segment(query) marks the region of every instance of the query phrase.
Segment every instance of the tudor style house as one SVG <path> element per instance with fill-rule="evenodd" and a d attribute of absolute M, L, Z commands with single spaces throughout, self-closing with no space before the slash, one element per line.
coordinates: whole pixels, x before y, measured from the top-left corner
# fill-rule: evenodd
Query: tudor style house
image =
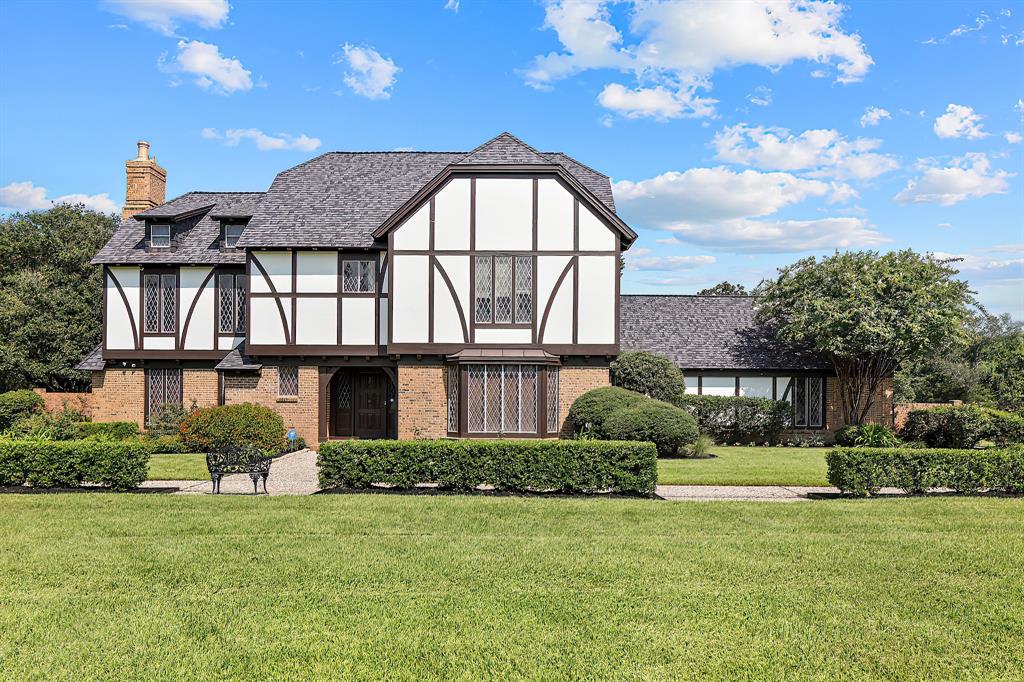
<path fill-rule="evenodd" d="M 270 406 L 311 445 L 330 438 L 549 437 L 562 432 L 570 404 L 583 392 L 609 383 L 609 363 L 619 352 L 620 255 L 637 236 L 616 214 L 609 178 L 564 154 L 539 152 L 506 132 L 469 152 L 329 152 L 280 173 L 266 192 L 190 192 L 165 202 L 166 173 L 140 141 L 137 158 L 127 162 L 127 195 L 121 227 L 92 260 L 104 270 L 103 341 L 79 367 L 92 372 L 92 410 L 97 420 L 128 419 L 143 423 L 164 403 L 208 405 L 254 402 Z"/>

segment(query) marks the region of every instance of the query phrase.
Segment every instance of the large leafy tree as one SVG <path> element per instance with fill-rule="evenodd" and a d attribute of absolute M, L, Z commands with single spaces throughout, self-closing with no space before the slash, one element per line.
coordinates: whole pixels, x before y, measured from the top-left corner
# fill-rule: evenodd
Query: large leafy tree
<path fill-rule="evenodd" d="M 841 408 L 848 424 L 863 424 L 884 379 L 891 377 L 902 365 L 965 343 L 968 337 L 972 296 L 967 284 L 954 278 L 958 272 L 951 261 L 907 250 L 882 254 L 872 251 L 839 253 L 821 259 L 807 258 L 780 269 L 777 279 L 764 281 L 755 291 L 758 320 L 775 327 L 780 340 L 813 349 L 830 360 L 837 371 Z"/>
<path fill-rule="evenodd" d="M 734 284 L 728 281 L 723 281 L 709 288 L 704 289 L 698 292 L 698 295 L 716 296 L 731 295 L 750 295 L 743 284 Z"/>
<path fill-rule="evenodd" d="M 39 386 L 55 390 L 77 390 L 87 385 L 88 377 L 72 368 L 100 341 L 101 329 L 102 276 L 100 268 L 89 265 L 89 260 L 112 235 L 117 223 L 115 216 L 96 213 L 83 207 L 61 204 L 47 210 L 18 213 L 0 218 L 0 391 Z"/>

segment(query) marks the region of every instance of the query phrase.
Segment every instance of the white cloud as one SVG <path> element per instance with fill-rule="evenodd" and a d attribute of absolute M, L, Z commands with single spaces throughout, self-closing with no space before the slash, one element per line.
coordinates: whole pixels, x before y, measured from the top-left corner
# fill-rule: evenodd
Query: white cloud
<path fill-rule="evenodd" d="M 891 119 L 891 116 L 890 112 L 883 108 L 882 108 L 872 106 L 865 109 L 865 113 L 861 116 L 860 121 L 861 127 L 876 126 L 884 119 Z"/>
<path fill-rule="evenodd" d="M 166 35 L 173 35 L 180 22 L 194 23 L 203 28 L 210 29 L 220 29 L 227 20 L 230 7 L 227 0 L 104 0 L 102 6 L 109 11 L 139 22 Z"/>
<path fill-rule="evenodd" d="M 86 208 L 102 213 L 117 213 L 120 209 L 119 204 L 109 198 L 109 193 L 89 195 L 79 193 L 63 195 L 54 199 L 47 199 L 48 190 L 40 186 L 36 186 L 30 181 L 24 182 L 12 182 L 5 186 L 0 188 L 0 207 L 12 211 L 21 211 L 42 210 L 50 208 L 55 204 L 84 204 Z"/>
<path fill-rule="evenodd" d="M 767 106 L 773 103 L 773 93 L 771 89 L 765 86 L 757 86 L 752 93 L 748 94 L 746 100 L 753 104 L 759 106 Z"/>
<path fill-rule="evenodd" d="M 953 227 L 952 223 L 944 222 L 942 223 L 935 224 L 937 228 L 946 229 L 950 229 Z"/>
<path fill-rule="evenodd" d="M 827 201 L 830 204 L 845 203 L 861 197 L 856 189 L 845 183 L 830 182 L 831 192 Z"/>
<path fill-rule="evenodd" d="M 182 72 L 196 76 L 194 83 L 200 87 L 216 93 L 226 95 L 238 91 L 249 91 L 253 86 L 251 72 L 245 69 L 239 59 L 223 57 L 216 45 L 195 40 L 191 41 L 183 40 L 178 42 L 178 52 L 173 61 L 168 61 L 165 53 L 158 62 L 159 69 L 171 73 Z"/>
<path fill-rule="evenodd" d="M 874 152 L 881 144 L 881 140 L 864 138 L 848 140 L 835 129 L 807 130 L 796 136 L 784 128 L 756 127 L 741 123 L 724 129 L 715 135 L 711 143 L 719 160 L 769 170 L 806 171 L 813 175 L 869 180 L 900 166 L 894 156 Z"/>
<path fill-rule="evenodd" d="M 1024 137 L 1020 133 L 1014 132 L 1004 132 L 1004 138 L 1008 143 L 1013 144 L 1018 144 L 1024 141 Z"/>
<path fill-rule="evenodd" d="M 598 97 L 598 102 L 605 108 L 631 119 L 640 118 L 653 118 L 657 120 L 664 120 L 681 117 L 696 118 L 712 115 L 716 100 L 698 97 L 691 92 L 684 90 L 671 91 L 663 87 L 629 89 L 618 83 L 607 84 Z"/>
<path fill-rule="evenodd" d="M 941 138 L 956 138 L 965 137 L 969 139 L 976 139 L 986 137 L 989 133 L 982 131 L 981 116 L 975 113 L 971 107 L 952 103 L 947 106 L 946 113 L 936 118 L 933 127 L 935 134 Z"/>
<path fill-rule="evenodd" d="M 626 269 L 630 271 L 677 271 L 690 270 L 714 264 L 717 259 L 713 256 L 708 255 L 654 256 L 648 256 L 645 249 L 633 249 L 625 254 Z"/>
<path fill-rule="evenodd" d="M 391 90 L 396 81 L 396 74 L 402 70 L 390 59 L 384 57 L 371 47 L 357 47 L 346 43 L 343 47 L 343 54 L 334 63 L 345 63 L 350 70 L 346 72 L 343 79 L 345 84 L 354 92 L 370 99 L 390 99 Z"/>
<path fill-rule="evenodd" d="M 676 241 L 658 240 L 667 244 L 676 243 L 680 240 L 740 252 L 785 252 L 878 245 L 888 240 L 860 217 L 830 217 L 812 220 L 773 220 L 764 218 L 809 199 L 824 198 L 836 191 L 845 192 L 842 187 L 781 172 L 764 173 L 749 169 L 737 172 L 724 167 L 690 169 L 684 172 L 669 172 L 640 182 L 620 181 L 613 185 L 618 210 L 633 224 L 672 232 Z"/>
<path fill-rule="evenodd" d="M 460 0 L 447 0 L 446 4 L 444 5 L 444 9 L 452 11 L 458 13 L 460 6 Z"/>
<path fill-rule="evenodd" d="M 933 253 L 937 258 L 944 259 L 953 258 L 962 259 L 957 263 L 951 263 L 962 273 L 970 275 L 972 279 L 999 280 L 1010 279 L 1014 280 L 1024 278 L 1024 251 L 1015 251 L 1017 257 L 1005 258 L 995 258 L 973 254 L 957 254 L 941 252 Z"/>
<path fill-rule="evenodd" d="M 948 42 L 950 39 L 960 37 L 964 35 L 982 30 L 991 20 L 986 12 L 981 11 L 974 21 L 974 25 L 961 24 L 939 39 L 932 38 L 922 41 L 925 44 L 937 45 Z"/>
<path fill-rule="evenodd" d="M 269 135 L 256 128 L 240 129 L 227 129 L 222 136 L 216 128 L 204 128 L 201 132 L 201 136 L 205 139 L 223 139 L 228 146 L 238 146 L 243 139 L 252 140 L 259 151 L 281 150 L 293 150 L 312 151 L 321 146 L 321 140 L 302 134 L 297 136 L 287 133 L 277 133 L 273 135 Z"/>
<path fill-rule="evenodd" d="M 922 175 L 909 181 L 906 187 L 895 196 L 894 200 L 899 203 L 935 203 L 945 206 L 950 206 L 970 198 L 978 198 L 993 194 L 1007 193 L 1007 179 L 1015 175 L 1002 170 L 992 170 L 988 157 L 982 153 L 968 153 L 962 157 L 954 158 L 947 167 L 937 167 L 926 161 L 921 163 Z"/>
<path fill-rule="evenodd" d="M 806 2 L 802 0 L 738 0 L 731 2 L 708 2 L 701 0 L 627 0 L 628 26 L 632 39 L 628 42 L 614 22 L 610 8 L 614 0 L 549 0 L 546 6 L 544 28 L 554 30 L 563 49 L 536 57 L 523 74 L 528 85 L 542 89 L 550 88 L 554 82 L 589 69 L 612 69 L 633 74 L 637 82 L 633 88 L 618 83 L 616 93 L 668 90 L 678 102 L 692 103 L 697 89 L 711 89 L 710 77 L 718 70 L 753 64 L 774 70 L 798 60 L 809 60 L 822 64 L 836 63 L 838 83 L 861 81 L 873 63 L 858 35 L 845 32 L 839 27 L 843 6 L 830 2 Z M 714 102 L 706 99 L 696 106 L 674 106 L 661 94 L 654 118 L 665 119 L 698 114 L 712 116 Z M 628 113 L 643 109 L 625 109 Z"/>

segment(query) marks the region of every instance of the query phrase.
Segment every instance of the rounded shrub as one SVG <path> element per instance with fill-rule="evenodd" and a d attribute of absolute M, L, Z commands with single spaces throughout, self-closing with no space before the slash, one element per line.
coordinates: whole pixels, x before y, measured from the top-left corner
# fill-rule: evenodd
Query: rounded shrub
<path fill-rule="evenodd" d="M 910 411 L 900 434 L 905 441 L 922 441 L 932 448 L 972 448 L 985 436 L 989 421 L 984 412 L 978 407 L 971 405 L 944 407 Z"/>
<path fill-rule="evenodd" d="M 1001 446 L 1024 443 L 1024 416 L 1010 412 L 1002 411 L 989 408 L 982 408 L 986 421 L 984 438 L 992 441 Z"/>
<path fill-rule="evenodd" d="M 181 441 L 193 452 L 216 452 L 230 446 L 244 446 L 253 447 L 267 453 L 276 454 L 285 449 L 285 429 L 281 416 L 269 408 L 249 403 L 243 403 L 195 410 L 184 418 L 180 427 Z"/>
<path fill-rule="evenodd" d="M 29 389 L 23 389 L 0 393 L 0 431 L 4 431 L 11 427 L 14 423 L 33 414 L 42 412 L 44 407 L 44 401 L 42 397 Z"/>
<path fill-rule="evenodd" d="M 834 442 L 836 446 L 851 447 L 856 445 L 856 440 L 859 435 L 860 430 L 858 425 L 845 425 L 836 430 L 834 434 Z"/>
<path fill-rule="evenodd" d="M 698 429 L 695 419 L 685 411 L 666 402 L 653 400 L 646 400 L 641 403 L 613 411 L 604 421 L 603 429 L 609 438 L 614 440 L 643 441 L 655 443 L 659 456 L 666 457 L 678 455 L 681 448 L 695 442 L 698 437 Z"/>
<path fill-rule="evenodd" d="M 618 387 L 604 387 L 588 391 L 575 400 L 570 409 L 568 416 L 568 421 L 576 434 L 588 433 L 601 438 L 606 437 L 603 427 L 605 419 L 613 412 L 619 409 L 635 405 L 648 400 L 641 394 Z"/>
<path fill-rule="evenodd" d="M 669 359 L 648 352 L 636 351 L 622 352 L 611 364 L 612 383 L 616 386 L 656 399 L 675 404 L 685 391 L 684 377 L 680 369 Z"/>

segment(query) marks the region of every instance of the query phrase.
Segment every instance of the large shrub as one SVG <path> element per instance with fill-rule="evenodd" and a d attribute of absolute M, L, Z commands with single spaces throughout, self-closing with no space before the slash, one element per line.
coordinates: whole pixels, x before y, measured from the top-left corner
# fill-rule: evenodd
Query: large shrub
<path fill-rule="evenodd" d="M 983 408 L 983 413 L 986 419 L 985 432 L 985 438 L 994 442 L 998 445 L 1020 444 L 1024 442 L 1024 416 L 1010 412 Z"/>
<path fill-rule="evenodd" d="M 56 413 L 40 412 L 34 413 L 15 422 L 4 434 L 6 438 L 21 440 L 42 440 L 63 441 L 76 439 L 80 437 L 80 423 L 81 415 L 74 411 L 66 409 Z"/>
<path fill-rule="evenodd" d="M 576 434 L 587 433 L 599 438 L 608 438 L 603 429 L 604 422 L 610 414 L 622 408 L 635 406 L 649 400 L 641 394 L 618 387 L 604 387 L 589 391 L 576 399 L 570 409 L 568 416 L 568 421 Z"/>
<path fill-rule="evenodd" d="M 662 401 L 674 402 L 685 392 L 685 384 L 683 374 L 675 364 L 666 358 L 648 352 L 634 351 L 622 352 L 610 365 L 613 385 Z"/>
<path fill-rule="evenodd" d="M 136 438 L 141 434 L 137 423 L 130 421 L 114 421 L 112 422 L 78 422 L 77 427 L 79 437 L 103 440 L 123 440 Z"/>
<path fill-rule="evenodd" d="M 972 448 L 985 436 L 988 423 L 985 413 L 978 407 L 971 405 L 960 406 L 942 407 L 910 411 L 900 434 L 903 439 L 909 441 L 921 441 L 933 448 Z"/>
<path fill-rule="evenodd" d="M 42 440 L 6 440 L 0 440 L 0 485 L 10 486 L 28 484 L 40 488 L 63 487 L 78 487 L 85 483 L 103 485 L 122 490 L 136 488 L 147 476 L 150 451 L 141 441 L 127 441 L 119 442 L 91 440 L 48 441 Z"/>
<path fill-rule="evenodd" d="M 271 454 L 277 454 L 285 448 L 285 429 L 280 415 L 266 407 L 249 403 L 243 403 L 195 410 L 184 418 L 180 428 L 180 436 L 186 446 L 199 452 L 215 452 L 230 446 L 249 446 Z"/>
<path fill-rule="evenodd" d="M 150 414 L 146 426 L 147 434 L 155 436 L 178 435 L 182 424 L 190 413 L 195 412 L 198 408 L 194 400 L 187 411 L 180 403 L 166 403 L 155 407 Z"/>
<path fill-rule="evenodd" d="M 1024 492 L 1024 447 L 1006 449 L 973 450 L 967 449 L 849 448 L 837 448 L 829 451 L 826 456 L 829 482 L 844 492 L 858 497 L 876 493 L 882 487 L 896 487 L 910 493 L 919 494 L 933 488 L 950 488 L 959 492 L 976 492 L 984 490 L 999 490 L 1012 493 Z"/>
<path fill-rule="evenodd" d="M 42 412 L 44 405 L 43 398 L 31 390 L 24 389 L 0 393 L 0 432 L 5 431 L 18 421 L 33 414 Z"/>
<path fill-rule="evenodd" d="M 680 408 L 662 401 L 650 400 L 636 405 L 615 410 L 605 419 L 602 429 L 611 440 L 653 442 L 660 457 L 678 456 L 680 448 L 691 444 L 697 439 L 698 433 L 697 423 L 692 416 Z"/>
<path fill-rule="evenodd" d="M 657 450 L 649 443 L 584 440 L 502 440 L 418 440 L 408 441 L 374 440 L 332 441 L 320 445 L 318 460 L 321 487 L 367 488 L 375 484 L 385 484 L 407 490 L 420 483 L 437 483 L 441 489 L 468 491 L 484 484 L 498 490 L 516 492 L 551 492 L 569 494 L 608 492 L 653 495 L 657 479 Z"/>
<path fill-rule="evenodd" d="M 718 443 L 741 442 L 776 442 L 783 431 L 790 427 L 792 420 L 792 409 L 789 403 L 764 398 L 694 395 L 690 394 L 679 397 L 678 404 L 693 415 L 701 432 L 709 435 Z"/>

